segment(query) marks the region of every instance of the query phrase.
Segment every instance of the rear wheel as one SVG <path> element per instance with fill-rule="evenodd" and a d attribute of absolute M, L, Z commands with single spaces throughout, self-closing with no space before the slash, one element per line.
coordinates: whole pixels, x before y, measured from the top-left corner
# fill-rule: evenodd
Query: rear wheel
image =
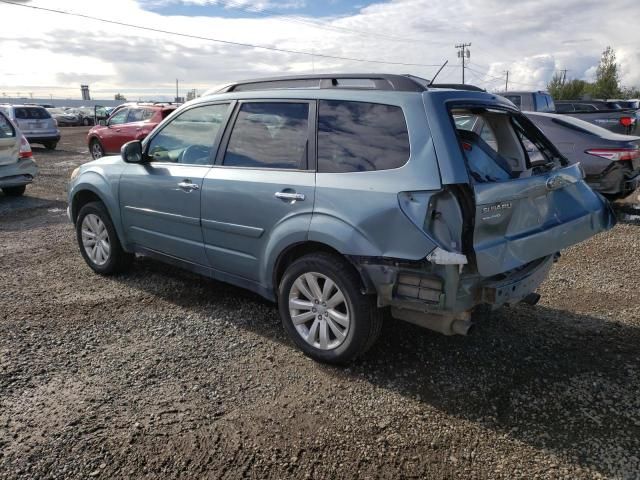
<path fill-rule="evenodd" d="M 55 150 L 57 146 L 57 142 L 46 142 L 42 145 L 44 145 L 46 149 L 51 150 Z"/>
<path fill-rule="evenodd" d="M 104 155 L 104 149 L 99 140 L 95 139 L 92 139 L 90 143 L 90 152 L 93 159 L 97 159 L 103 157 Z"/>
<path fill-rule="evenodd" d="M 107 210 L 101 202 L 91 202 L 82 207 L 76 221 L 76 228 L 77 240 L 83 257 L 88 265 L 96 272 L 103 275 L 108 275 L 125 271 L 132 263 L 133 255 L 123 250 Z"/>
<path fill-rule="evenodd" d="M 23 186 L 7 187 L 2 188 L 3 193 L 7 196 L 14 196 L 12 197 L 20 196 L 24 194 L 26 190 L 26 185 L 21 185 Z"/>
<path fill-rule="evenodd" d="M 308 356 L 320 362 L 339 364 L 346 364 L 365 352 L 375 341 L 381 330 L 383 316 L 382 311 L 376 308 L 374 297 L 361 294 L 360 279 L 356 271 L 343 259 L 338 256 L 325 253 L 318 253 L 304 256 L 293 263 L 288 267 L 281 281 L 279 291 L 279 310 L 285 330 L 297 346 Z"/>

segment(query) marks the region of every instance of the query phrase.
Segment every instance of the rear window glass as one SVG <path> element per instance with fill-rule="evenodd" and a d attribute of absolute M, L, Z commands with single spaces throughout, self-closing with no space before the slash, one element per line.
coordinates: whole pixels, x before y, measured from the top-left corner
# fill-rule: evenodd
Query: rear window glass
<path fill-rule="evenodd" d="M 575 110 L 574 109 L 573 105 L 569 104 L 556 104 L 556 112 L 561 113 L 572 112 Z"/>
<path fill-rule="evenodd" d="M 5 116 L 0 112 L 0 138 L 11 138 L 16 136 L 15 130 L 11 124 Z"/>
<path fill-rule="evenodd" d="M 258 102 L 242 104 L 237 116 L 224 158 L 223 164 L 229 166 L 260 168 L 304 169 L 307 165 L 308 119 L 309 105 L 305 103 Z"/>
<path fill-rule="evenodd" d="M 499 110 L 477 109 L 469 110 L 459 109 L 451 111 L 460 141 L 460 145 L 464 154 L 471 177 L 478 183 L 506 181 L 510 179 L 543 172 L 555 165 L 555 154 L 543 140 L 540 132 L 523 117 Z"/>
<path fill-rule="evenodd" d="M 15 111 L 15 117 L 18 119 L 47 119 L 51 118 L 50 114 L 43 108 L 39 107 L 16 107 L 14 111 Z"/>
<path fill-rule="evenodd" d="M 518 95 L 505 95 L 504 97 L 506 98 L 518 107 L 520 108 L 521 106 L 521 97 Z"/>
<path fill-rule="evenodd" d="M 549 95 L 536 93 L 534 96 L 535 106 L 535 110 L 541 112 L 552 112 L 555 110 L 555 106 L 553 100 Z"/>
<path fill-rule="evenodd" d="M 362 102 L 320 100 L 319 104 L 318 121 L 318 171 L 329 173 L 358 172 L 393 169 L 401 167 L 408 161 L 410 154 L 410 147 L 407 127 L 402 108 L 395 106 Z"/>

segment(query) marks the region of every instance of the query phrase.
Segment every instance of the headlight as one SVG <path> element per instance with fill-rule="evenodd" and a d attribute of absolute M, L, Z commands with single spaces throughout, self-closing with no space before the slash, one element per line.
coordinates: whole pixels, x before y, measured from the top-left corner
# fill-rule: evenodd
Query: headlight
<path fill-rule="evenodd" d="M 80 167 L 76 167 L 71 174 L 70 180 L 72 181 L 79 175 L 80 171 Z"/>

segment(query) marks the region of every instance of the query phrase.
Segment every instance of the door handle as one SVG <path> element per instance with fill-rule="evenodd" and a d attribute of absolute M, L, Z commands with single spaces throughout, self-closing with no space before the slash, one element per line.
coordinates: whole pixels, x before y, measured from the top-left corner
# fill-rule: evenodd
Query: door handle
<path fill-rule="evenodd" d="M 178 182 L 178 187 L 184 191 L 188 193 L 195 190 L 199 190 L 199 185 L 190 182 L 190 180 L 185 180 L 179 183 Z"/>
<path fill-rule="evenodd" d="M 290 192 L 284 192 L 280 191 L 282 192 L 277 192 L 274 194 L 276 198 L 293 202 L 298 201 L 304 201 L 305 199 L 305 195 L 300 193 Z"/>

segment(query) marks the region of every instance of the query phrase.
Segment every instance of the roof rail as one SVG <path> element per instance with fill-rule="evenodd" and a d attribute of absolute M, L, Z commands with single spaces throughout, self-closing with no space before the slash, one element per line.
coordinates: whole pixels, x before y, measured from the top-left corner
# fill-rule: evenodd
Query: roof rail
<path fill-rule="evenodd" d="M 427 89 L 418 78 L 407 75 L 385 74 L 317 74 L 313 75 L 286 76 L 256 79 L 232 83 L 214 91 L 206 91 L 205 95 L 216 93 L 261 90 L 284 89 L 329 89 L 336 88 L 366 90 L 381 90 L 394 91 L 421 92 Z M 425 79 L 419 79 L 427 83 Z"/>
<path fill-rule="evenodd" d="M 467 84 L 442 83 L 444 84 L 434 84 L 430 85 L 430 88 L 443 89 L 453 89 L 458 90 L 475 91 L 486 92 L 486 90 L 474 85 Z"/>

